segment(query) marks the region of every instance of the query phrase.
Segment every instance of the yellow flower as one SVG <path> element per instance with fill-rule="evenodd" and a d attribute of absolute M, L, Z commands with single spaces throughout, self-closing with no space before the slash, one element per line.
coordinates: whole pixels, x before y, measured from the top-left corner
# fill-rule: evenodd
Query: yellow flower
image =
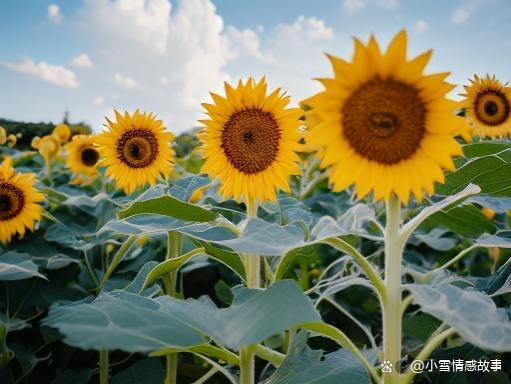
<path fill-rule="evenodd" d="M 475 133 L 483 137 L 497 138 L 507 136 L 511 134 L 511 87 L 505 85 L 495 78 L 488 75 L 482 79 L 474 74 L 474 80 L 470 80 L 471 85 L 464 87 L 466 92 L 465 97 L 461 105 L 465 112 L 468 120 L 472 126 Z"/>
<path fill-rule="evenodd" d="M 9 134 L 7 137 L 7 145 L 11 148 L 12 148 L 16 145 L 17 141 L 17 139 L 16 135 L 12 134 Z"/>
<path fill-rule="evenodd" d="M 62 143 L 67 142 L 71 136 L 71 131 L 68 125 L 66 124 L 58 124 L 54 129 L 52 133 L 54 135 L 59 138 Z"/>
<path fill-rule="evenodd" d="M 37 148 L 39 152 L 44 159 L 47 165 L 48 165 L 59 152 L 60 148 L 60 142 L 58 138 L 52 135 L 48 135 L 41 138 L 40 139 L 37 144 Z"/>
<path fill-rule="evenodd" d="M 5 244 L 11 241 L 12 237 L 17 233 L 21 236 L 25 235 L 26 229 L 33 230 L 35 222 L 41 219 L 41 215 L 42 207 L 38 204 L 44 199 L 43 195 L 34 188 L 36 177 L 34 174 L 27 174 L 15 173 L 12 167 L 12 163 L 10 158 L 6 157 L 0 166 L 0 242 Z"/>
<path fill-rule="evenodd" d="M 0 145 L 4 145 L 7 141 L 7 134 L 6 130 L 2 127 L 0 125 Z"/>
<path fill-rule="evenodd" d="M 41 141 L 41 138 L 38 136 L 36 136 L 32 138 L 31 143 L 31 147 L 34 149 L 38 149 L 39 145 Z"/>
<path fill-rule="evenodd" d="M 424 192 L 433 193 L 435 182 L 444 182 L 443 169 L 454 170 L 452 157 L 461 154 L 461 148 L 454 137 L 467 131 L 465 121 L 453 114 L 459 104 L 444 97 L 455 87 L 444 81 L 448 73 L 424 75 L 423 71 L 429 60 L 432 52 L 428 51 L 411 60 L 407 59 L 407 33 L 403 31 L 396 35 L 385 52 L 381 52 L 377 42 L 372 36 L 367 46 L 355 39 L 355 52 L 352 62 L 328 55 L 334 71 L 334 78 L 320 79 L 325 89 L 302 103 L 312 109 L 305 114 L 309 130 L 306 135 L 308 149 L 323 150 L 321 167 L 331 167 L 329 177 L 335 191 L 340 191 L 354 184 L 357 196 L 363 197 L 372 191 L 375 199 L 388 199 L 393 192 L 404 202 L 408 201 L 412 193 L 420 200 Z"/>
<path fill-rule="evenodd" d="M 496 212 L 490 208 L 483 207 L 481 211 L 489 220 L 493 220 L 496 214 Z"/>
<path fill-rule="evenodd" d="M 162 121 L 156 119 L 153 113 L 142 113 L 137 110 L 131 115 L 127 112 L 123 115 L 115 110 L 116 121 L 112 122 L 107 118 L 107 130 L 98 135 L 95 140 L 100 153 L 100 164 L 107 167 L 106 175 L 114 178 L 118 188 L 123 188 L 125 192 L 129 194 L 148 183 L 154 185 L 159 175 L 168 175 L 171 171 L 173 164 L 174 152 L 171 146 L 171 141 L 174 137 L 172 133 L 166 131 Z"/>
<path fill-rule="evenodd" d="M 77 174 L 81 174 L 89 176 L 97 176 L 98 171 L 96 166 L 99 160 L 99 153 L 94 144 L 94 139 L 92 135 L 74 135 L 71 142 L 66 145 L 67 153 L 66 163 L 73 173 Z"/>
<path fill-rule="evenodd" d="M 267 84 L 264 78 L 257 83 L 250 77 L 245 83 L 239 81 L 236 89 L 225 82 L 226 98 L 216 94 L 211 94 L 214 104 L 204 104 L 210 119 L 200 121 L 206 126 L 199 134 L 205 159 L 202 171 L 221 181 L 220 193 L 226 198 L 233 197 L 238 201 L 243 200 L 250 205 L 257 201 L 276 200 L 276 187 L 289 192 L 289 176 L 299 173 L 299 158 L 296 151 L 301 150 L 299 142 L 301 135 L 299 128 L 301 111 L 296 108 L 286 108 L 290 100 L 290 96 L 283 96 L 279 88 L 267 95 Z"/>

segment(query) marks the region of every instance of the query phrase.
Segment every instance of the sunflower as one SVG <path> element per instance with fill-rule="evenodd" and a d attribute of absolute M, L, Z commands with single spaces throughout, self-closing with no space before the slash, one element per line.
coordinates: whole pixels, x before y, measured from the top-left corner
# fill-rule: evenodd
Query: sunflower
<path fill-rule="evenodd" d="M 114 110 L 117 121 L 113 122 L 107 118 L 107 129 L 97 136 L 95 140 L 101 159 L 99 164 L 107 167 L 106 175 L 114 178 L 118 188 L 122 188 L 128 194 L 147 184 L 154 185 L 159 175 L 168 175 L 172 169 L 174 153 L 170 143 L 174 136 L 171 132 L 166 131 L 161 120 L 157 120 L 153 113 L 142 113 L 137 110 L 131 115 L 127 112 L 123 115 Z"/>
<path fill-rule="evenodd" d="M 474 74 L 474 80 L 470 80 L 471 85 L 464 87 L 466 92 L 465 97 L 462 103 L 462 108 L 465 110 L 466 116 L 472 127 L 475 133 L 481 136 L 495 138 L 507 136 L 511 134 L 511 87 L 501 83 L 495 76 L 491 77 L 488 75 L 482 79 Z"/>
<path fill-rule="evenodd" d="M 63 143 L 68 141 L 71 136 L 72 132 L 67 124 L 58 124 L 54 129 L 52 133 L 52 135 L 56 136 Z"/>
<path fill-rule="evenodd" d="M 299 119 L 301 112 L 296 108 L 285 108 L 290 101 L 289 96 L 282 95 L 279 88 L 267 95 L 267 85 L 264 77 L 257 83 L 250 77 L 245 83 L 240 80 L 235 88 L 225 82 L 226 97 L 211 93 L 214 104 L 203 103 L 210 119 L 200 121 L 206 126 L 199 134 L 205 159 L 202 171 L 221 181 L 220 193 L 227 198 L 233 197 L 237 200 L 252 204 L 256 201 L 276 200 L 276 187 L 289 192 L 289 176 L 299 172 L 297 151 L 301 149 L 299 142 L 301 136 Z"/>
<path fill-rule="evenodd" d="M 385 52 L 381 52 L 377 41 L 372 37 L 366 46 L 355 38 L 355 51 L 352 63 L 329 55 L 335 76 L 331 79 L 319 79 L 325 90 L 302 102 L 303 107 L 312 108 L 305 114 L 309 130 L 306 136 L 308 148 L 321 152 L 323 168 L 331 167 L 329 177 L 334 189 L 340 191 L 354 184 L 357 197 L 363 197 L 373 190 L 374 200 L 387 199 L 393 192 L 406 204 L 412 193 L 419 201 L 425 192 L 434 193 L 434 182 L 444 182 L 443 169 L 454 170 L 452 156 L 461 154 L 461 148 L 454 137 L 467 131 L 465 121 L 453 114 L 459 104 L 445 97 L 455 86 L 444 81 L 448 73 L 424 75 L 423 70 L 428 62 L 432 52 L 428 51 L 411 60 L 406 60 L 407 33 L 403 31 L 396 35 Z"/>
<path fill-rule="evenodd" d="M 99 153 L 94 144 L 94 139 L 92 135 L 75 135 L 66 147 L 67 151 L 67 156 L 66 161 L 67 165 L 71 170 L 74 173 L 78 175 L 84 175 L 93 177 L 97 175 L 98 171 L 96 166 L 99 160 Z"/>
<path fill-rule="evenodd" d="M 40 220 L 42 208 L 39 204 L 44 199 L 43 195 L 34 188 L 34 183 L 36 178 L 34 174 L 27 174 L 15 173 L 12 167 L 12 163 L 10 158 L 6 157 L 0 166 L 0 242 L 5 244 L 11 241 L 12 237 L 17 233 L 22 237 L 25 233 L 27 228 L 32 231 L 36 221 Z"/>

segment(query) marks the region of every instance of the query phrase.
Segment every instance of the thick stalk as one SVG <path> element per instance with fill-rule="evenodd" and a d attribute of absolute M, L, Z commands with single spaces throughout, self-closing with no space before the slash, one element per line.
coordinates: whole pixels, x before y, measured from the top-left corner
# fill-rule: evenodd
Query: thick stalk
<path fill-rule="evenodd" d="M 109 378 L 109 351 L 105 349 L 101 350 L 100 350 L 99 354 L 100 366 L 100 384 L 108 384 Z"/>
<path fill-rule="evenodd" d="M 176 353 L 172 353 L 167 355 L 166 356 L 166 375 L 165 379 L 164 384 L 176 384 L 177 382 L 177 372 L 178 358 L 178 354 Z"/>
<path fill-rule="evenodd" d="M 403 247 L 403 243 L 400 233 L 401 207 L 399 199 L 396 195 L 392 195 L 386 203 L 386 207 L 387 221 L 385 231 L 385 279 L 384 281 L 386 292 L 382 307 L 383 327 L 383 360 L 392 364 L 392 372 L 388 373 L 383 373 L 383 382 L 387 384 L 394 384 L 399 382 L 400 372 L 399 364 L 401 357 L 402 324 L 401 297 L 401 268 Z"/>
<path fill-rule="evenodd" d="M 182 236 L 179 232 L 169 231 L 167 238 L 167 249 L 166 260 L 173 259 L 180 256 L 182 249 Z M 166 356 L 166 374 L 164 384 L 177 384 L 178 353 L 171 353 Z M 177 270 L 173 270 L 164 277 L 165 287 L 167 295 L 175 298 L 177 291 Z"/>
<path fill-rule="evenodd" d="M 254 345 L 248 345 L 240 349 L 240 384 L 255 384 L 255 372 L 254 349 Z M 250 254 L 244 254 L 245 262 L 245 266 L 247 278 L 247 284 L 249 288 L 260 288 L 261 262 L 260 255 Z M 257 217 L 257 204 L 254 202 L 247 202 L 247 221 L 253 218 Z"/>

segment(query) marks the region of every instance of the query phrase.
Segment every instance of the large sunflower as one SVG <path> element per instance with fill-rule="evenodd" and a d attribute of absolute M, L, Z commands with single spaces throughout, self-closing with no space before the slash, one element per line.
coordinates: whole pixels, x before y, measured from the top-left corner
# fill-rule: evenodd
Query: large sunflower
<path fill-rule="evenodd" d="M 34 188 L 35 174 L 27 174 L 15 173 L 12 166 L 10 157 L 6 157 L 0 166 L 0 242 L 5 243 L 10 242 L 13 236 L 17 233 L 21 236 L 25 235 L 26 229 L 33 230 L 35 221 L 40 220 L 42 208 L 38 203 L 44 200 L 44 196 Z"/>
<path fill-rule="evenodd" d="M 474 80 L 470 80 L 471 85 L 464 87 L 466 92 L 462 107 L 465 111 L 468 120 L 473 128 L 474 132 L 480 136 L 494 138 L 503 137 L 511 134 L 511 87 L 505 85 L 494 77 L 488 76 L 481 78 L 474 74 Z"/>
<path fill-rule="evenodd" d="M 165 129 L 161 120 L 157 120 L 153 113 L 142 113 L 137 110 L 131 115 L 127 112 L 123 115 L 115 111 L 117 121 L 113 122 L 107 118 L 107 130 L 98 135 L 95 140 L 101 156 L 100 165 L 107 166 L 106 175 L 115 178 L 118 188 L 123 188 L 125 192 L 129 194 L 148 183 L 154 185 L 159 175 L 168 175 L 171 171 L 173 163 L 174 152 L 171 146 L 171 141 L 174 136 Z"/>
<path fill-rule="evenodd" d="M 329 176 L 335 190 L 339 191 L 354 184 L 357 195 L 361 198 L 372 191 L 375 199 L 387 199 L 393 192 L 404 202 L 408 201 L 411 194 L 420 200 L 425 191 L 431 194 L 434 190 L 434 182 L 444 182 L 443 168 L 454 170 L 452 156 L 461 154 L 461 147 L 453 137 L 466 131 L 464 120 L 453 114 L 458 105 L 444 96 L 455 87 L 444 81 L 448 73 L 424 75 L 423 71 L 431 56 L 430 50 L 411 60 L 406 60 L 407 35 L 404 30 L 394 38 L 385 52 L 381 52 L 377 41 L 372 36 L 366 47 L 355 38 L 355 51 L 352 63 L 329 55 L 335 75 L 333 79 L 319 79 L 325 90 L 304 101 L 303 105 L 309 107 L 306 119 L 309 129 L 306 138 L 308 147 L 321 152 L 322 167 L 331 167 Z"/>
<path fill-rule="evenodd" d="M 84 175 L 92 177 L 97 175 L 98 171 L 96 166 L 99 160 L 99 153 L 97 149 L 94 145 L 94 137 L 91 135 L 75 135 L 70 143 L 66 145 L 67 153 L 66 162 L 71 171 L 77 175 Z"/>
<path fill-rule="evenodd" d="M 276 199 L 275 188 L 289 191 L 289 176 L 299 172 L 297 152 L 300 148 L 300 110 L 296 108 L 286 108 L 290 100 L 289 96 L 282 95 L 279 88 L 267 95 L 267 85 L 264 77 L 257 83 L 251 77 L 244 83 L 240 80 L 235 88 L 225 82 L 226 97 L 211 93 L 214 104 L 204 104 L 210 119 L 200 121 L 206 126 L 199 135 L 202 142 L 205 159 L 202 171 L 221 181 L 220 193 L 227 198 L 233 197 L 238 201 L 243 200 L 247 203 L 261 202 Z"/>

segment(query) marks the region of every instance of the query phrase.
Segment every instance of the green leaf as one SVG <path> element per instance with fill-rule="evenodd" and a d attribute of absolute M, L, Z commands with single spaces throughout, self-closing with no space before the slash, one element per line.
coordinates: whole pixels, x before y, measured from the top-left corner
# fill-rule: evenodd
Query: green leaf
<path fill-rule="evenodd" d="M 152 353 L 151 356 L 163 356 L 167 355 L 171 353 L 182 352 L 190 352 L 208 356 L 223 360 L 230 364 L 237 365 L 239 364 L 239 359 L 238 355 L 226 350 L 217 347 L 209 344 L 200 345 L 191 347 L 185 349 L 169 348 L 163 349 Z"/>
<path fill-rule="evenodd" d="M 296 336 L 289 354 L 272 376 L 269 381 L 273 384 L 336 384 L 340 383 L 347 384 L 370 384 L 371 382 L 369 375 L 366 369 L 355 356 L 345 349 L 325 355 L 322 360 L 322 351 L 317 351 L 310 349 L 307 345 L 307 336 L 306 332 L 299 332 Z"/>
<path fill-rule="evenodd" d="M 177 347 L 186 347 L 203 343 L 205 339 L 201 333 L 175 316 L 168 312 L 158 300 L 147 298 L 121 291 L 117 291 L 101 295 L 93 301 L 89 299 L 66 305 L 51 308 L 48 316 L 43 320 L 42 324 L 58 329 L 64 336 L 64 340 L 67 344 L 84 349 L 119 349 L 129 352 L 150 352 L 164 348 Z"/>
<path fill-rule="evenodd" d="M 118 212 L 118 216 L 121 218 L 125 218 L 136 215 L 147 214 L 156 214 L 170 217 L 181 220 L 195 222 L 210 222 L 215 220 L 218 216 L 216 213 L 195 205 L 180 200 L 170 195 L 165 195 L 160 197 L 144 200 L 136 200 L 126 208 Z"/>
<path fill-rule="evenodd" d="M 239 254 L 228 250 L 217 247 L 207 242 L 203 241 L 197 241 L 198 244 L 202 246 L 205 250 L 208 256 L 209 256 L 231 269 L 237 274 L 244 280 L 246 279 L 245 269 L 243 263 Z"/>
<path fill-rule="evenodd" d="M 478 208 L 473 205 L 466 205 L 459 207 L 453 207 L 437 212 L 426 219 L 423 225 L 435 228 L 439 226 L 443 226 L 462 236 L 478 236 L 485 232 L 491 233 L 495 231 L 495 226 Z"/>
<path fill-rule="evenodd" d="M 282 332 L 304 322 L 321 321 L 320 317 L 309 298 L 303 293 L 297 283 L 291 280 L 284 280 L 272 285 L 266 290 L 256 290 L 238 287 L 234 291 L 234 302 L 229 308 L 218 309 L 207 296 L 197 300 L 180 301 L 167 297 L 159 298 L 168 312 L 200 330 L 221 344 L 237 350 L 247 345 L 258 343 L 271 336 Z"/>
<path fill-rule="evenodd" d="M 437 192 L 441 194 L 448 195 L 453 194 L 461 190 L 471 182 L 481 187 L 483 193 L 501 196 L 511 196 L 511 145 L 502 143 L 478 143 L 470 145 L 464 147 L 464 154 L 469 160 L 454 172 L 447 175 L 445 183 L 437 188 Z"/>
<path fill-rule="evenodd" d="M 433 287 L 428 285 L 408 284 L 404 287 L 413 293 L 414 302 L 421 306 L 421 310 L 443 321 L 453 328 L 467 341 L 483 349 L 500 352 L 511 351 L 511 323 L 504 309 L 499 309 L 488 295 L 470 288 L 462 289 L 450 284 L 446 284 L 439 287 Z"/>
<path fill-rule="evenodd" d="M 45 276 L 38 272 L 37 266 L 32 262 L 30 257 L 28 254 L 13 252 L 9 252 L 0 257 L 0 281 L 7 281 L 27 279 L 29 278 L 36 277 L 42 278 L 46 280 Z"/>
<path fill-rule="evenodd" d="M 144 283 L 144 288 L 151 284 L 163 275 L 173 271 L 177 270 L 188 261 L 195 256 L 204 255 L 204 248 L 197 248 L 179 257 L 165 260 L 154 267 L 148 274 Z"/>

